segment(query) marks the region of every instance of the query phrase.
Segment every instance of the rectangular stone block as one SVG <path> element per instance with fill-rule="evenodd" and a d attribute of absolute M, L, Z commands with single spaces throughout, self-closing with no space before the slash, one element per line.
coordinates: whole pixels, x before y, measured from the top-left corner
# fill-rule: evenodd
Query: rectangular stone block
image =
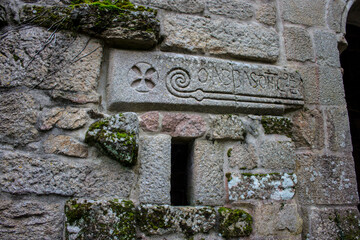
<path fill-rule="evenodd" d="M 322 0 L 301 0 L 303 1 L 295 0 L 282 0 L 280 4 L 282 4 L 283 11 L 282 15 L 284 20 L 296 24 L 302 24 L 310 26 L 321 26 L 325 24 L 325 15 L 326 1 Z"/>
<path fill-rule="evenodd" d="M 225 202 L 225 183 L 223 170 L 224 158 L 224 151 L 223 146 L 215 141 L 214 143 L 210 141 L 202 140 L 195 140 L 193 150 L 193 157 L 190 169 L 191 173 L 189 180 L 190 190 L 190 203 L 193 205 L 207 205 L 214 206 L 223 205 Z"/>
<path fill-rule="evenodd" d="M 311 62 L 314 58 L 312 43 L 310 36 L 306 29 L 298 27 L 285 27 L 284 32 L 285 43 L 287 59 L 292 60 L 304 62 L 310 60 Z"/>
<path fill-rule="evenodd" d="M 327 66 L 320 66 L 319 69 L 319 83 L 320 99 L 320 103 L 324 105 L 345 105 L 345 97 L 343 81 L 341 72 L 339 68 L 335 68 Z"/>
<path fill-rule="evenodd" d="M 267 66 L 228 61 L 211 58 L 199 57 L 167 53 L 137 52 L 112 49 L 110 53 L 110 60 L 108 72 L 108 105 L 111 110 L 148 110 L 152 109 L 204 111 L 219 112 L 242 112 L 282 113 L 284 109 L 300 107 L 303 103 L 303 96 L 301 76 L 295 71 L 288 69 L 271 66 Z"/>
<path fill-rule="evenodd" d="M 160 204 L 170 204 L 170 192 L 171 186 L 170 182 L 171 170 L 171 137 L 168 135 L 158 135 L 154 136 L 141 136 L 140 139 L 139 160 L 141 165 L 140 169 L 139 190 L 140 188 L 139 201 L 143 203 Z"/>
<path fill-rule="evenodd" d="M 334 67 L 340 67 L 340 59 L 338 47 L 338 42 L 337 37 L 334 33 L 330 32 L 320 31 L 315 31 L 314 34 L 314 43 L 317 63 L 321 65 L 326 65 Z"/>

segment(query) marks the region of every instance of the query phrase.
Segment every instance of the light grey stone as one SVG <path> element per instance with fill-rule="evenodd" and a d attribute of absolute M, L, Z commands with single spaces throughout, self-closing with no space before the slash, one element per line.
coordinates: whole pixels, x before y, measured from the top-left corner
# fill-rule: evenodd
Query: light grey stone
<path fill-rule="evenodd" d="M 178 0 L 174 1 L 170 0 L 133 0 L 132 2 L 134 3 L 146 5 L 153 7 L 159 8 L 176 12 L 187 13 L 200 13 L 204 11 L 205 5 L 205 0 Z"/>
<path fill-rule="evenodd" d="M 88 119 L 86 109 L 82 109 L 71 107 L 67 107 L 66 109 L 57 107 L 50 109 L 46 109 L 42 111 L 39 122 L 39 130 L 49 130 L 56 126 L 63 129 L 74 130 L 82 127 L 86 124 Z"/>
<path fill-rule="evenodd" d="M 342 31 L 342 21 L 343 15 L 346 5 L 347 2 L 343 0 L 334 0 L 329 2 L 329 5 L 327 17 L 327 22 L 329 27 L 336 32 L 339 33 Z"/>
<path fill-rule="evenodd" d="M 348 114 L 348 112 L 345 106 L 341 107 L 330 107 L 325 110 L 326 121 L 326 125 L 328 137 L 327 138 L 329 149 L 332 151 L 348 151 L 348 152 L 352 151 L 352 147 L 350 129 Z"/>
<path fill-rule="evenodd" d="M 210 58 L 190 56 L 166 53 L 151 53 L 117 50 L 113 49 L 110 53 L 108 76 L 109 85 L 107 89 L 108 105 L 111 110 L 144 110 L 148 111 L 152 109 L 204 111 L 219 112 L 257 111 L 262 112 L 283 112 L 285 108 L 297 107 L 303 104 L 303 98 L 301 76 L 296 72 L 289 69 L 221 60 Z"/>
<path fill-rule="evenodd" d="M 212 116 L 210 120 L 210 125 L 208 134 L 208 138 L 212 140 L 213 139 L 230 139 L 243 141 L 245 138 L 245 129 L 240 116 L 230 114 L 232 115 L 222 115 Z"/>
<path fill-rule="evenodd" d="M 342 76 L 340 69 L 326 66 L 320 66 L 319 69 L 319 85 L 320 99 L 320 103 L 324 105 L 345 105 L 345 96 L 343 83 Z"/>
<path fill-rule="evenodd" d="M 280 141 L 276 139 L 266 140 L 261 142 L 258 150 L 259 156 L 260 166 L 266 169 L 272 170 L 294 171 L 295 167 L 296 158 L 295 151 L 295 144 L 291 141 Z"/>
<path fill-rule="evenodd" d="M 224 152 L 223 146 L 215 141 L 214 143 L 210 141 L 196 139 L 194 143 L 193 152 L 193 158 L 190 169 L 191 169 L 191 175 L 189 179 L 190 193 L 190 203 L 193 205 L 205 205 L 214 206 L 223 205 L 225 202 L 225 183 L 223 170 Z"/>
<path fill-rule="evenodd" d="M 240 24 L 234 20 L 219 18 L 213 19 L 196 16 L 184 15 L 177 15 L 167 14 L 163 21 L 163 33 L 165 37 L 164 41 L 161 45 L 161 49 L 165 51 L 184 51 L 192 53 L 208 53 L 219 56 L 230 56 L 235 58 L 257 60 L 268 62 L 275 62 L 279 56 L 279 38 L 277 33 L 271 29 L 256 25 Z"/>
<path fill-rule="evenodd" d="M 340 62 L 339 51 L 337 47 L 337 43 L 338 43 L 336 34 L 330 32 L 320 31 L 315 31 L 314 34 L 314 41 L 316 57 L 316 62 L 321 65 L 326 65 L 334 67 L 340 67 Z"/>
<path fill-rule="evenodd" d="M 358 209 L 355 207 L 335 207 L 333 208 L 329 207 L 321 208 L 314 207 L 310 207 L 305 211 L 308 216 L 308 220 L 307 224 L 306 231 L 304 232 L 309 240 L 326 239 L 359 239 L 360 233 L 360 215 Z"/>
<path fill-rule="evenodd" d="M 354 166 L 354 161 L 351 155 L 342 157 L 334 156 L 316 156 L 309 154 L 302 154 L 299 157 L 299 161 L 297 171 L 298 181 L 297 192 L 299 201 L 303 204 L 357 204 L 359 200 L 357 193 L 357 187 Z"/>
<path fill-rule="evenodd" d="M 43 158 L 27 154 L 21 154 L 4 151 L 0 153 L 0 170 L 1 174 L 0 181 L 0 187 L 2 192 L 18 195 L 30 194 L 43 195 L 55 195 L 79 197 L 87 197 L 91 198 L 102 197 L 128 198 L 135 181 L 135 176 L 133 171 L 125 169 L 116 162 L 106 160 L 84 161 L 65 159 L 60 159 L 55 157 L 49 158 Z"/>
<path fill-rule="evenodd" d="M 319 104 L 320 93 L 319 92 L 319 68 L 317 65 L 313 64 L 301 64 L 297 65 L 296 65 L 292 67 L 298 70 L 302 78 L 304 90 L 304 98 L 305 104 Z"/>
<path fill-rule="evenodd" d="M 242 143 L 236 143 L 232 148 L 228 149 L 227 156 L 228 156 L 229 166 L 235 169 L 239 169 L 242 170 L 247 169 L 251 169 L 249 170 L 256 168 L 258 165 L 258 159 L 254 145 L 250 144 Z"/>
<path fill-rule="evenodd" d="M 277 11 L 276 6 L 274 1 L 270 2 L 268 1 L 266 1 L 260 5 L 259 8 L 256 13 L 256 18 L 259 22 L 267 25 L 274 26 L 276 23 Z"/>
<path fill-rule="evenodd" d="M 255 174 L 245 173 L 237 174 L 235 173 L 230 175 L 230 180 L 228 181 L 229 201 L 235 202 L 252 199 L 265 200 L 289 200 L 293 198 L 295 194 L 295 187 L 297 182 L 297 178 L 295 174 L 280 173 L 262 174 Z"/>
<path fill-rule="evenodd" d="M 48 201 L 47 199 L 39 200 L 40 199 L 22 200 L 18 199 L 16 200 L 0 199 L 0 216 L 1 220 L 0 229 L 0 239 L 33 240 L 42 239 L 47 240 L 62 239 L 63 223 L 63 203 L 60 201 Z"/>
<path fill-rule="evenodd" d="M 245 20 L 253 18 L 254 12 L 253 1 L 239 0 L 208 0 L 206 3 L 207 8 L 209 12 L 217 15 L 221 15 L 226 17 L 239 19 L 241 20 Z"/>
<path fill-rule="evenodd" d="M 284 20 L 293 23 L 298 24 L 302 24 L 310 26 L 323 26 L 325 23 L 325 14 L 326 2 L 322 0 L 304 0 L 300 1 L 296 0 L 281 0 L 283 11 L 282 15 Z"/>
<path fill-rule="evenodd" d="M 50 136 L 46 141 L 44 145 L 45 152 L 48 153 L 62 154 L 63 155 L 82 158 L 86 158 L 88 155 L 88 150 L 87 146 L 81 143 L 70 136 L 60 135 L 57 136 L 51 135 Z"/>
<path fill-rule="evenodd" d="M 3 54 L 0 55 L 0 63 L 3 67 L 0 70 L 0 86 L 4 88 L 24 86 L 41 89 L 51 90 L 50 94 L 53 98 L 66 99 L 78 103 L 95 102 L 99 102 L 99 95 L 96 91 L 99 76 L 102 57 L 102 47 L 98 40 L 90 39 L 86 36 L 76 35 L 66 32 L 49 32 L 42 28 L 33 27 L 31 28 L 22 28 L 17 31 L 9 31 L 0 41 Z"/>
<path fill-rule="evenodd" d="M 139 186 L 140 190 L 139 201 L 143 203 L 162 204 L 170 204 L 170 191 L 171 187 L 170 183 L 171 169 L 171 137 L 168 135 L 158 135 L 154 136 L 141 136 L 140 141 L 139 157 L 141 166 L 140 169 Z"/>
<path fill-rule="evenodd" d="M 39 111 L 39 104 L 33 96 L 32 94 L 21 92 L 4 92 L 0 94 L 0 142 L 8 144 L 17 145 L 25 145 L 31 142 L 38 140 L 39 134 L 35 126 L 37 118 Z"/>
<path fill-rule="evenodd" d="M 311 62 L 314 58 L 314 57 L 311 39 L 309 34 L 304 28 L 296 27 L 285 27 L 284 31 L 285 45 L 287 58 L 288 60 L 292 60 L 304 62 L 310 60 Z"/>

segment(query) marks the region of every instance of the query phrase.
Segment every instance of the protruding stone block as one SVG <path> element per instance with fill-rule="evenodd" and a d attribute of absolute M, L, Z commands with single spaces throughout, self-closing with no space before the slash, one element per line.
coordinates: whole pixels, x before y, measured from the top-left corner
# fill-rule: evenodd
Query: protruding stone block
<path fill-rule="evenodd" d="M 314 55 L 312 46 L 312 42 L 309 34 L 306 29 L 298 27 L 286 27 L 284 31 L 285 45 L 287 58 L 288 60 L 292 60 L 304 62 L 310 60 L 311 62 L 314 58 Z"/>
<path fill-rule="evenodd" d="M 160 204 L 170 204 L 170 192 L 171 184 L 170 186 L 171 164 L 171 137 L 167 135 L 157 135 L 155 136 L 141 136 L 140 141 L 140 148 L 139 153 L 140 165 L 139 190 L 139 201 L 143 203 Z"/>
<path fill-rule="evenodd" d="M 210 119 L 211 121 L 208 134 L 208 138 L 211 139 L 230 139 L 243 141 L 245 138 L 245 130 L 244 125 L 240 116 L 236 115 L 217 115 L 219 116 L 214 116 Z"/>
<path fill-rule="evenodd" d="M 224 152 L 223 146 L 215 141 L 214 142 L 203 140 L 195 140 L 193 150 L 193 161 L 191 167 L 191 173 L 189 185 L 190 185 L 190 203 L 194 205 L 204 205 L 217 206 L 225 204 L 225 182 L 223 170 Z"/>
<path fill-rule="evenodd" d="M 297 108 L 303 105 L 302 77 L 295 71 L 284 68 L 243 63 L 209 58 L 157 52 L 135 52 L 112 49 L 110 53 L 108 76 L 109 85 L 107 89 L 109 109 L 114 110 L 120 109 L 133 111 L 166 110 L 176 111 L 181 110 L 221 113 L 232 112 L 247 112 L 278 113 L 290 108 Z"/>
<path fill-rule="evenodd" d="M 325 14 L 326 2 L 322 0 L 304 0 L 300 1 L 296 0 L 282 0 L 281 2 L 283 10 L 282 16 L 284 20 L 296 24 L 302 24 L 310 26 L 323 26 L 325 23 Z"/>

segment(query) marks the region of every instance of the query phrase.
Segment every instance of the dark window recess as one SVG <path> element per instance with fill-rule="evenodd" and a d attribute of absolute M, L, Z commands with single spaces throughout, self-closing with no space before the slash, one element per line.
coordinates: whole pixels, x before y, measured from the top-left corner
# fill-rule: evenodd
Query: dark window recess
<path fill-rule="evenodd" d="M 187 142 L 180 142 L 176 143 L 172 142 L 171 151 L 171 193 L 170 191 L 171 199 L 171 205 L 178 206 L 182 206 L 189 205 L 188 190 L 188 179 L 190 163 L 191 147 L 191 143 Z"/>

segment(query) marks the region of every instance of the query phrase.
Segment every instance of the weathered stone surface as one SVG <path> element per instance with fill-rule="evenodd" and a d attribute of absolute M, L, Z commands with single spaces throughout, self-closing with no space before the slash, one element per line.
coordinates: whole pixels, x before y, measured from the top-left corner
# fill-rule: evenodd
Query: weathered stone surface
<path fill-rule="evenodd" d="M 287 200 L 292 199 L 295 194 L 295 186 L 297 182 L 297 178 L 295 174 L 280 173 L 266 174 L 257 174 L 243 173 L 241 174 L 231 174 L 230 179 L 232 180 L 228 181 L 229 201 L 238 201 L 250 199 L 257 199 L 264 200 L 268 199 L 275 200 Z"/>
<path fill-rule="evenodd" d="M 250 1 L 242 0 L 224 0 L 220 1 L 216 0 L 211 0 L 206 3 L 208 11 L 211 13 L 231 18 L 234 18 L 242 20 L 246 20 L 251 18 L 254 14 L 254 8 L 251 3 L 248 2 Z"/>
<path fill-rule="evenodd" d="M 37 156 L 18 154 L 10 152 L 0 152 L 0 171 L 1 175 L 0 180 L 0 187 L 2 192 L 20 195 L 28 194 L 47 195 L 51 194 L 64 196 L 85 197 L 95 198 L 96 197 L 120 197 L 128 198 L 132 187 L 135 181 L 135 176 L 132 171 L 124 169 L 116 162 L 106 160 L 86 161 L 70 160 L 54 158 L 41 158 Z"/>
<path fill-rule="evenodd" d="M 219 116 L 215 116 L 211 117 L 209 130 L 208 134 L 208 138 L 211 139 L 231 139 L 243 141 L 245 138 L 245 129 L 240 116 L 236 115 L 217 115 Z"/>
<path fill-rule="evenodd" d="M 140 191 L 139 196 L 139 201 L 144 203 L 161 204 L 170 204 L 170 193 L 171 185 L 170 187 L 171 164 L 171 137 L 167 135 L 158 135 L 154 136 L 141 136 L 140 143 L 139 158 L 141 162 L 139 184 Z"/>
<path fill-rule="evenodd" d="M 92 124 L 86 134 L 85 141 L 88 144 L 96 146 L 100 150 L 104 152 L 110 157 L 118 161 L 125 166 L 132 166 L 136 164 L 138 151 L 138 142 L 139 124 L 137 115 L 134 113 L 128 112 L 126 113 L 120 113 L 107 118 L 102 119 Z"/>
<path fill-rule="evenodd" d="M 79 199 L 68 200 L 65 206 L 65 213 L 66 217 L 65 226 L 65 240 L 86 239 L 112 239 L 131 240 L 135 239 L 136 231 L 135 207 L 132 201 L 126 200 L 120 200 L 116 199 L 112 200 L 103 200 L 91 201 Z"/>
<path fill-rule="evenodd" d="M 276 134 L 285 135 L 289 137 L 291 137 L 292 133 L 292 128 L 293 124 L 289 118 L 284 117 L 266 116 L 262 116 L 261 121 L 261 123 L 264 129 L 265 134 Z"/>
<path fill-rule="evenodd" d="M 325 24 L 325 12 L 326 2 L 322 0 L 304 0 L 300 1 L 296 0 L 282 0 L 281 2 L 283 9 L 282 15 L 284 20 L 293 23 L 298 24 L 302 24 L 312 26 L 321 26 Z"/>
<path fill-rule="evenodd" d="M 306 29 L 298 27 L 286 27 L 284 30 L 285 45 L 286 51 L 286 55 L 288 60 L 292 60 L 304 62 L 308 60 L 313 61 L 314 57 L 311 39 L 309 34 L 306 30 Z"/>
<path fill-rule="evenodd" d="M 360 215 L 358 209 L 355 207 L 323 208 L 312 207 L 307 211 L 309 220 L 307 228 L 307 237 L 309 240 L 324 239 L 359 239 L 360 233 Z"/>
<path fill-rule="evenodd" d="M 57 107 L 50 109 L 43 110 L 43 111 L 40 117 L 39 130 L 50 130 L 55 126 L 63 129 L 67 129 L 71 130 L 80 128 L 84 126 L 87 122 L 88 118 L 87 116 L 86 109 L 82 109 L 70 107 L 65 108 L 67 109 Z"/>
<path fill-rule="evenodd" d="M 319 68 L 317 65 L 313 64 L 299 64 L 294 67 L 298 70 L 302 77 L 304 90 L 304 99 L 306 104 L 319 104 L 320 93 L 319 92 Z"/>
<path fill-rule="evenodd" d="M 329 149 L 333 151 L 352 151 L 352 147 L 350 129 L 348 114 L 346 106 L 337 108 L 335 107 L 328 108 L 325 110 L 326 122 L 327 131 L 328 135 L 327 140 Z"/>
<path fill-rule="evenodd" d="M 345 96 L 344 89 L 341 72 L 339 68 L 334 68 L 326 66 L 320 66 L 319 69 L 319 83 L 320 99 L 320 103 L 324 105 L 345 105 Z"/>
<path fill-rule="evenodd" d="M 87 146 L 79 142 L 73 138 L 69 136 L 59 135 L 58 136 L 50 135 L 50 136 L 46 141 L 44 146 L 46 154 L 47 153 L 51 153 L 60 154 L 68 156 L 83 158 L 86 158 L 88 155 L 88 150 Z"/>
<path fill-rule="evenodd" d="M 210 207 L 176 207 L 165 205 L 160 206 L 156 205 L 140 205 L 137 209 L 137 224 L 141 231 L 151 235 L 161 235 L 176 232 L 184 233 L 188 237 L 200 233 L 207 233 L 215 227 L 216 221 L 216 211 Z"/>
<path fill-rule="evenodd" d="M 225 201 L 224 176 L 223 169 L 223 146 L 218 143 L 204 140 L 195 140 L 194 144 L 193 155 L 193 160 L 191 168 L 192 174 L 189 179 L 190 191 L 190 200 L 191 204 L 196 205 L 208 205 L 210 206 L 223 205 Z"/>
<path fill-rule="evenodd" d="M 174 137 L 200 137 L 205 134 L 207 128 L 206 123 L 202 117 L 198 115 L 189 114 L 175 113 L 167 113 L 163 115 L 162 124 L 162 132 L 169 134 Z"/>
<path fill-rule="evenodd" d="M 324 148 L 324 123 L 323 116 L 321 111 L 315 108 L 315 109 L 300 111 L 293 116 L 293 131 L 292 129 L 293 134 L 292 138 L 297 148 L 303 148 L 320 149 Z"/>
<path fill-rule="evenodd" d="M 232 148 L 228 149 L 227 156 L 228 156 L 229 166 L 235 169 L 239 169 L 242 170 L 247 169 L 251 169 L 249 170 L 256 168 L 258 165 L 258 156 L 257 158 L 255 147 L 251 144 L 236 143 Z"/>
<path fill-rule="evenodd" d="M 250 59 L 259 60 L 267 62 L 273 62 L 277 60 L 279 56 L 279 39 L 275 31 L 270 29 L 255 25 L 246 25 L 227 19 L 211 19 L 202 17 L 186 15 L 177 15 L 167 14 L 163 22 L 165 39 L 161 45 L 161 49 L 167 51 L 176 50 L 181 51 L 185 51 L 193 53 L 208 53 L 221 56 L 226 55 L 242 59 Z"/>
<path fill-rule="evenodd" d="M 283 239 L 288 239 L 284 235 L 288 237 L 291 235 L 297 235 L 301 233 L 303 221 L 298 213 L 298 209 L 296 204 L 290 204 L 276 203 L 261 203 L 256 206 L 254 220 L 255 218 L 254 224 L 255 232 L 261 236 L 283 236 L 282 240 Z"/>
<path fill-rule="evenodd" d="M 354 166 L 354 162 L 352 156 L 339 157 L 335 156 L 318 156 L 318 157 L 308 154 L 303 154 L 299 157 L 300 159 L 297 168 L 298 184 L 297 188 L 298 198 L 301 203 L 306 204 L 357 204 L 358 200 L 356 180 Z"/>
<path fill-rule="evenodd" d="M 327 17 L 327 21 L 328 25 L 330 28 L 338 33 L 342 31 L 344 27 L 345 26 L 341 26 L 342 22 L 343 15 L 346 5 L 347 2 L 343 0 L 336 0 L 334 1 L 330 1 L 329 4 Z"/>
<path fill-rule="evenodd" d="M 45 200 L 40 201 L 38 200 L 8 200 L 2 199 L 0 202 L 0 216 L 1 220 L 0 229 L 0 235 L 1 239 L 31 240 L 42 239 L 47 240 L 62 239 L 63 219 L 63 214 L 62 203 L 58 202 L 48 202 Z"/>
<path fill-rule="evenodd" d="M 219 234 L 227 239 L 229 238 L 250 236 L 249 235 L 251 234 L 252 230 L 252 223 L 253 221 L 251 215 L 244 211 L 240 209 L 231 209 L 223 207 L 222 207 L 218 209 L 219 215 Z"/>
<path fill-rule="evenodd" d="M 3 67 L 0 70 L 0 88 L 6 88 L 20 86 L 25 86 L 42 89 L 49 89 L 52 97 L 61 99 L 65 99 L 80 103 L 95 102 L 99 101 L 99 95 L 96 93 L 97 83 L 99 77 L 102 54 L 102 47 L 97 40 L 91 40 L 87 37 L 74 35 L 70 33 L 61 32 L 51 33 L 42 28 L 31 27 L 33 28 L 23 28 L 17 31 L 8 32 L 0 41 L 3 50 L 0 56 L 0 63 Z"/>
<path fill-rule="evenodd" d="M 38 103 L 31 94 L 19 92 L 4 92 L 0 94 L 0 142 L 9 144 L 18 145 L 23 145 L 37 140 L 39 134 L 35 127 L 37 116 L 39 111 L 39 107 Z"/>
<path fill-rule="evenodd" d="M 204 11 L 205 4 L 205 0 L 178 0 L 174 1 L 164 0 L 133 0 L 132 2 L 139 4 L 142 4 L 154 7 L 177 12 L 186 13 L 200 13 Z"/>
<path fill-rule="evenodd" d="M 316 58 L 316 62 L 321 65 L 326 65 L 334 67 L 340 67 L 340 62 L 339 51 L 337 47 L 338 45 L 337 37 L 334 33 L 330 32 L 320 31 L 315 31 L 314 34 L 314 41 Z"/>
<path fill-rule="evenodd" d="M 303 103 L 303 98 L 301 78 L 297 72 L 287 69 L 270 66 L 247 64 L 210 58 L 180 55 L 167 53 L 145 52 L 133 52 L 113 49 L 110 53 L 108 76 L 109 85 L 107 89 L 108 99 L 108 105 L 111 110 L 131 110 L 148 111 L 152 109 L 201 111 L 220 113 L 227 112 L 247 112 L 251 111 L 266 112 L 282 112 L 287 108 L 300 107 Z"/>
<path fill-rule="evenodd" d="M 272 26 L 276 24 L 276 15 L 277 17 L 276 11 L 276 7 L 274 2 L 270 2 L 266 1 L 259 6 L 259 8 L 256 13 L 256 19 L 261 23 Z"/>
<path fill-rule="evenodd" d="M 295 144 L 291 141 L 284 141 L 276 139 L 266 140 L 262 141 L 258 150 L 259 156 L 260 166 L 264 168 L 272 171 L 276 170 L 289 171 L 293 172 L 295 169 L 296 156 L 295 153 Z"/>
<path fill-rule="evenodd" d="M 155 132 L 159 131 L 159 125 L 160 113 L 158 112 L 148 112 L 146 113 L 141 115 L 140 118 L 140 126 L 142 130 L 151 132 Z"/>

